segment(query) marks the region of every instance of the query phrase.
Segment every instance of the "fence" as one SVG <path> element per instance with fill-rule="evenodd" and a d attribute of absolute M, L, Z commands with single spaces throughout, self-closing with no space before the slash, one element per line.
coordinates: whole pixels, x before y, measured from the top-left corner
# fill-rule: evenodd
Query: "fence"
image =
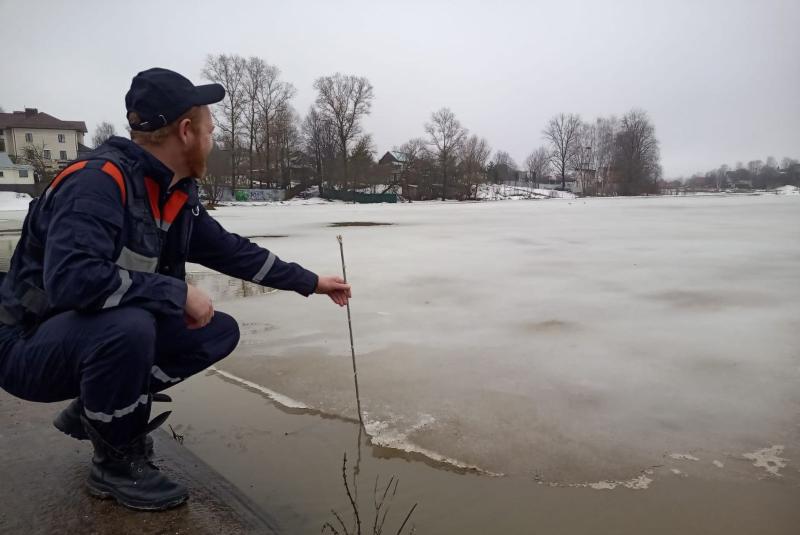
<path fill-rule="evenodd" d="M 398 203 L 398 195 L 394 193 L 373 194 L 326 189 L 321 193 L 321 197 L 331 200 L 332 199 L 365 204 L 380 203 Z"/>

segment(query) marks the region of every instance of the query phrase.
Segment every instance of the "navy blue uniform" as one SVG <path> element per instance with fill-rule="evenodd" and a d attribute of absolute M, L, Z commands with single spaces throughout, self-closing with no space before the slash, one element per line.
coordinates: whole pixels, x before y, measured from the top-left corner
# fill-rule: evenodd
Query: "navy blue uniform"
<path fill-rule="evenodd" d="M 169 188 L 173 173 L 149 153 L 129 140 L 114 137 L 59 183 L 32 204 L 8 274 L 0 288 L 0 386 L 15 396 L 32 401 L 53 402 L 81 396 L 87 414 L 107 441 L 114 445 L 126 444 L 142 428 L 149 415 L 149 393 L 165 389 L 232 353 L 240 337 L 235 319 L 217 311 L 210 323 L 201 329 L 189 330 L 183 319 L 187 288 L 185 281 L 185 261 L 198 263 L 231 276 L 307 296 L 315 291 L 318 276 L 296 264 L 284 262 L 273 253 L 225 229 L 209 215 L 199 201 L 195 179 L 184 179 Z M 109 161 L 122 172 L 123 180 L 101 165 Z"/>

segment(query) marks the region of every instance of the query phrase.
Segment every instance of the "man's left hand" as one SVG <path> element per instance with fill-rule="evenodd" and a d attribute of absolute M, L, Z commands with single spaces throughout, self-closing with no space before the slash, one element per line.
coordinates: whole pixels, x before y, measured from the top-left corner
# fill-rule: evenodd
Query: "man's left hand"
<path fill-rule="evenodd" d="M 326 294 L 330 297 L 332 301 L 341 306 L 346 306 L 351 295 L 351 288 L 350 284 L 345 283 L 341 277 L 335 276 L 319 276 L 315 293 L 320 294 Z"/>

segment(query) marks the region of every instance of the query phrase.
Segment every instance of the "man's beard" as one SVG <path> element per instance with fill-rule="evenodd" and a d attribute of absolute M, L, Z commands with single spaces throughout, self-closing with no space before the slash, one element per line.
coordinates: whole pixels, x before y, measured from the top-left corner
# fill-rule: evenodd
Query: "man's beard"
<path fill-rule="evenodd" d="M 202 145 L 198 143 L 188 151 L 187 158 L 188 166 L 192 177 L 200 179 L 203 178 L 207 170 L 207 157 L 203 150 Z"/>

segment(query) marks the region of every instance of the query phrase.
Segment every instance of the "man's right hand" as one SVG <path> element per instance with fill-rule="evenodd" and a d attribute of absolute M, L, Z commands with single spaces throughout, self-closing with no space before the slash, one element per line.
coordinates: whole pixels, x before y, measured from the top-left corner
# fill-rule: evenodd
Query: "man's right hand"
<path fill-rule="evenodd" d="M 187 295 L 185 307 L 185 319 L 189 329 L 195 329 L 202 328 L 210 322 L 214 314 L 213 304 L 211 298 L 201 289 L 187 283 Z"/>

